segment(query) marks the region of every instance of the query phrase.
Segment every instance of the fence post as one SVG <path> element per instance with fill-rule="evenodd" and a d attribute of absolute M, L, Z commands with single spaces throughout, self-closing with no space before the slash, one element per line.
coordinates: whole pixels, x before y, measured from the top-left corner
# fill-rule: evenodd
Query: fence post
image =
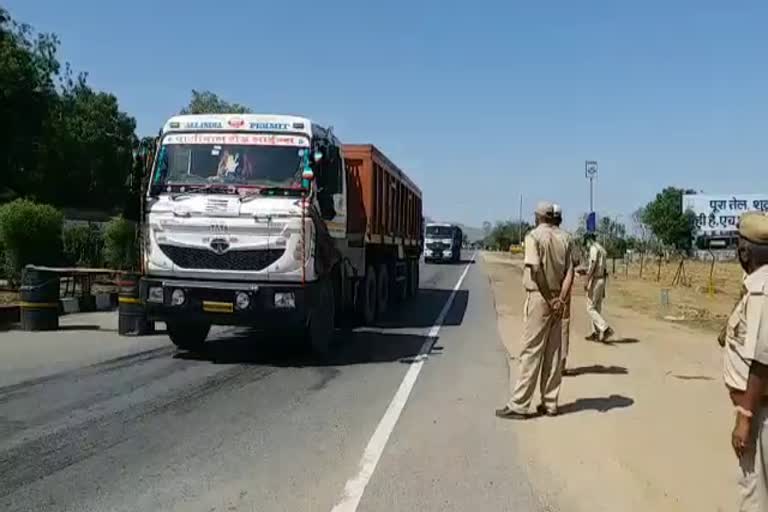
<path fill-rule="evenodd" d="M 663 257 L 663 255 L 660 255 L 659 258 L 658 262 L 657 281 L 658 282 L 660 281 L 661 273 L 661 269 Z"/>

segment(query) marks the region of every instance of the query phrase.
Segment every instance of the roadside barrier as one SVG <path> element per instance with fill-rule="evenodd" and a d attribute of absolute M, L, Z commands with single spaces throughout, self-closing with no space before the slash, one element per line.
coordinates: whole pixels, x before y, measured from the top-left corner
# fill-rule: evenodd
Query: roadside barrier
<path fill-rule="evenodd" d="M 23 331 L 36 331 L 57 330 L 59 326 L 59 302 L 60 284 L 59 275 L 54 272 L 27 267 L 22 272 L 22 284 L 20 288 L 21 324 Z"/>
<path fill-rule="evenodd" d="M 150 334 L 154 333 L 154 323 L 147 320 L 145 310 L 141 302 L 139 292 L 139 274 L 128 273 L 121 276 L 118 285 L 119 289 L 118 302 L 118 334 L 125 336 L 137 336 Z"/>

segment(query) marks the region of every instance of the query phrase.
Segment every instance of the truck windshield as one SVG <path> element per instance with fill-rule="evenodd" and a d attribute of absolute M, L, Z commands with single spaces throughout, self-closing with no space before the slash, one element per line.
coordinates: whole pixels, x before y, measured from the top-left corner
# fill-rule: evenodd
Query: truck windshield
<path fill-rule="evenodd" d="M 453 236 L 454 230 L 452 227 L 440 226 L 428 226 L 426 229 L 426 233 L 428 237 L 443 238 L 450 238 Z"/>
<path fill-rule="evenodd" d="M 189 133 L 168 135 L 163 139 L 158 155 L 152 183 L 163 185 L 206 185 L 214 183 L 221 183 L 245 186 L 294 188 L 300 186 L 302 169 L 302 151 L 308 150 L 309 140 L 304 136 L 261 134 L 226 134 Z"/>

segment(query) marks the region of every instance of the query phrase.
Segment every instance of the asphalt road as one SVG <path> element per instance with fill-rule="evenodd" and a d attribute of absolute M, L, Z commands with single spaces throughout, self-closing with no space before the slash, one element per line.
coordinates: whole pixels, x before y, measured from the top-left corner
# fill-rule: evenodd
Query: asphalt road
<path fill-rule="evenodd" d="M 301 356 L 275 336 L 268 338 L 244 330 L 219 329 L 203 358 L 176 351 L 162 336 L 130 341 L 117 357 L 105 348 L 115 344 L 113 332 L 88 332 L 94 343 L 75 342 L 76 330 L 61 334 L 52 350 L 73 351 L 65 364 L 14 369 L 14 383 L 0 383 L 0 510 L 133 511 L 304 511 L 481 510 L 541 510 L 549 508 L 529 482 L 526 466 L 517 453 L 514 424 L 495 419 L 492 410 L 504 400 L 507 370 L 497 335 L 492 296 L 480 263 L 457 265 L 424 265 L 420 296 L 392 312 L 377 327 L 338 333 L 334 354 L 324 362 Z M 443 316 L 439 333 L 434 325 L 466 267 L 466 277 Z M 431 349 L 426 357 L 419 356 L 424 348 Z"/>

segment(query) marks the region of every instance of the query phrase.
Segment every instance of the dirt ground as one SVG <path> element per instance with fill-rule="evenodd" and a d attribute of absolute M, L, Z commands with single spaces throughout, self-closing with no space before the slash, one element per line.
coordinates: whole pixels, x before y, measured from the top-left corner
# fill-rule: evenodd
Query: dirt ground
<path fill-rule="evenodd" d="M 626 293 L 637 293 L 645 284 L 611 280 L 604 315 L 617 332 L 614 342 L 605 345 L 583 340 L 588 330 L 582 283 L 578 283 L 572 305 L 571 348 L 568 365 L 577 375 L 564 378 L 560 400 L 561 414 L 555 418 L 543 417 L 518 423 L 523 446 L 539 485 L 550 488 L 562 511 L 721 511 L 736 510 L 738 465 L 729 445 L 733 414 L 720 376 L 721 355 L 712 326 L 696 322 L 695 326 L 662 320 L 647 301 L 628 302 Z M 503 255 L 485 253 L 483 264 L 494 289 L 500 335 L 508 346 L 519 347 L 523 298 L 520 260 Z M 500 404 L 508 398 L 500 394 Z"/>
<path fill-rule="evenodd" d="M 641 279 L 639 263 L 627 265 L 620 261 L 616 261 L 615 272 L 611 277 L 612 296 L 619 305 L 657 317 L 711 331 L 719 330 L 740 295 L 743 271 L 737 262 L 717 262 L 713 268 L 710 263 L 694 261 L 686 261 L 684 265 L 685 279 L 683 284 L 673 285 L 680 261 L 662 262 L 660 274 L 658 260 L 645 262 Z M 667 290 L 669 299 L 667 305 L 663 305 L 662 290 Z M 713 288 L 709 289 L 709 276 L 712 269 Z"/>

